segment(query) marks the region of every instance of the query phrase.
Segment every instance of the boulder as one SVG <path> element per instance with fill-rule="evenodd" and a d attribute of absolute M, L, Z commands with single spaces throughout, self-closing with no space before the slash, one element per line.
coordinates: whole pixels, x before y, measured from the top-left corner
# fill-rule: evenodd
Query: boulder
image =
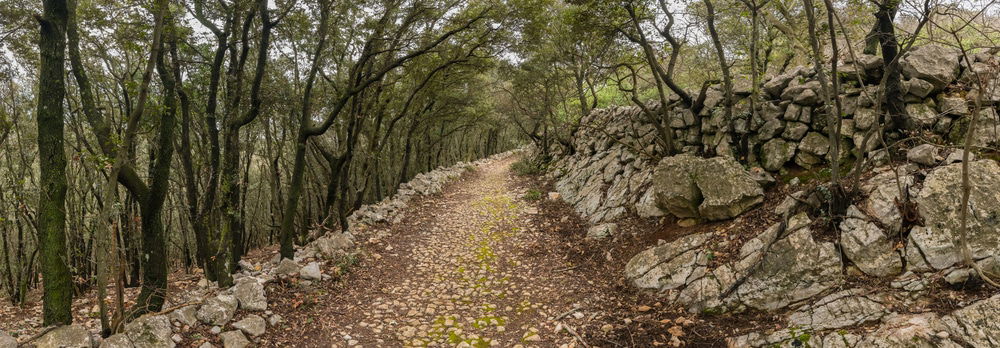
<path fill-rule="evenodd" d="M 322 280 L 322 273 L 319 266 L 319 263 L 315 262 L 310 262 L 300 270 L 300 278 L 308 280 Z"/>
<path fill-rule="evenodd" d="M 221 340 L 222 338 L 224 348 L 244 348 L 249 346 L 251 342 L 247 339 L 245 335 L 239 330 L 232 330 L 220 334 Z"/>
<path fill-rule="evenodd" d="M 290 275 L 298 273 L 300 269 L 300 266 L 294 260 L 283 258 L 275 269 L 274 272 L 279 275 Z"/>
<path fill-rule="evenodd" d="M 57 328 L 40 337 L 32 342 L 36 348 L 92 348 L 94 345 L 89 331 L 81 325 L 75 324 Z"/>
<path fill-rule="evenodd" d="M 732 218 L 763 202 L 763 191 L 761 187 L 753 178 L 751 174 L 732 158 L 728 157 L 715 157 L 704 161 L 698 171 L 691 173 L 704 199 L 699 206 L 699 213 L 701 217 L 710 220 L 723 220 Z"/>
<path fill-rule="evenodd" d="M 939 271 L 963 262 L 958 241 L 961 225 L 960 211 L 962 172 L 962 164 L 952 164 L 934 169 L 924 181 L 923 186 L 915 200 L 918 205 L 920 215 L 924 220 L 923 226 L 916 226 L 910 232 L 907 258 L 909 263 L 918 269 L 922 264 Z M 1000 168 L 995 161 L 986 159 L 969 163 L 969 178 L 972 184 L 969 201 L 970 210 L 967 221 L 967 236 L 973 259 L 992 272 L 1000 271 L 993 259 L 1000 251 L 1000 234 L 995 233 L 1000 227 L 1000 205 L 996 204 L 1000 199 Z M 908 252 L 912 249 L 921 252 Z"/>
<path fill-rule="evenodd" d="M 905 108 L 907 113 L 907 127 L 911 129 L 928 128 L 934 125 L 938 118 L 938 114 L 934 107 L 926 103 L 919 103 L 915 104 L 906 104 Z"/>
<path fill-rule="evenodd" d="M 816 132 L 809 132 L 800 142 L 798 148 L 799 150 L 804 151 L 817 156 L 822 156 L 826 155 L 830 147 L 829 139 L 825 136 Z"/>
<path fill-rule="evenodd" d="M 758 131 L 758 137 L 762 140 L 766 140 L 771 139 L 781 134 L 784 128 L 784 123 L 780 120 L 776 119 L 772 119 L 767 121 L 762 125 Z"/>
<path fill-rule="evenodd" d="M 958 78 L 959 70 L 959 52 L 953 49 L 935 45 L 924 45 L 915 48 L 905 54 L 900 61 L 900 66 L 904 75 L 909 78 L 918 78 L 926 81 L 932 84 L 937 91 L 941 90 Z"/>
<path fill-rule="evenodd" d="M 788 316 L 788 327 L 796 327 L 803 330 L 816 331 L 844 328 L 878 320 L 887 315 L 885 307 L 880 299 L 867 295 L 865 290 L 859 289 L 850 289 L 831 294 L 804 308 L 797 310 Z"/>
<path fill-rule="evenodd" d="M 257 315 L 252 314 L 239 321 L 233 323 L 233 327 L 240 330 L 248 335 L 255 337 L 259 336 L 265 333 L 266 329 L 266 324 L 265 320 L 261 317 Z"/>
<path fill-rule="evenodd" d="M 795 154 L 796 148 L 795 144 L 779 138 L 775 139 L 772 139 L 765 143 L 761 148 L 761 159 L 763 168 L 769 171 L 778 171 L 783 168 L 784 164 L 793 158 Z"/>
<path fill-rule="evenodd" d="M 904 89 L 908 91 L 908 93 L 920 99 L 925 98 L 935 89 L 934 85 L 929 82 L 923 80 L 918 78 L 915 78 L 903 81 Z"/>
<path fill-rule="evenodd" d="M 261 280 L 253 277 L 245 277 L 237 280 L 235 285 L 232 288 L 232 293 L 239 303 L 239 308 L 251 311 L 262 311 L 267 309 L 268 302 L 265 294 L 265 290 Z"/>
<path fill-rule="evenodd" d="M 604 239 L 610 237 L 614 235 L 617 228 L 617 224 L 613 223 L 606 223 L 591 227 L 587 231 L 587 238 L 597 240 Z"/>
<path fill-rule="evenodd" d="M 894 249 L 893 244 L 883 230 L 873 223 L 854 205 L 848 208 L 847 216 L 839 225 L 841 233 L 841 247 L 846 257 L 850 260 L 863 272 L 872 276 L 881 277 L 896 275 L 901 272 L 903 266 L 901 256 Z"/>
<path fill-rule="evenodd" d="M 235 313 L 238 305 L 238 301 L 233 295 L 221 294 L 218 296 L 208 299 L 197 312 L 197 316 L 200 321 L 207 324 L 223 326 L 230 321 Z"/>
<path fill-rule="evenodd" d="M 868 198 L 864 201 L 865 211 L 878 221 L 886 230 L 886 234 L 895 235 L 901 232 L 902 218 L 894 201 L 900 198 L 900 187 L 915 194 L 912 187 L 916 181 L 910 173 L 915 165 L 910 167 L 904 166 L 899 167 L 899 180 L 897 184 L 897 175 L 893 173 L 891 169 L 887 168 L 862 185 L 862 190 L 868 193 Z"/>
<path fill-rule="evenodd" d="M 796 141 L 802 139 L 804 135 L 808 132 L 809 128 L 807 124 L 799 122 L 787 122 L 784 132 L 782 133 L 782 137 L 789 140 Z"/>
<path fill-rule="evenodd" d="M 865 130 L 869 129 L 873 125 L 874 125 L 878 117 L 874 109 L 867 108 L 859 108 L 854 115 L 854 127 L 859 130 Z"/>
<path fill-rule="evenodd" d="M 679 218 L 691 218 L 698 217 L 698 206 L 703 199 L 700 191 L 690 173 L 695 170 L 701 159 L 692 155 L 683 154 L 665 158 L 657 165 L 652 179 L 657 205 Z"/>
<path fill-rule="evenodd" d="M 704 218 L 710 220 L 722 220 L 732 218 L 763 201 L 763 192 L 760 186 L 746 170 L 730 157 L 719 157 L 705 159 L 685 154 L 664 158 L 657 167 L 653 177 L 653 187 L 656 191 L 656 201 L 659 206 L 680 218 Z"/>
<path fill-rule="evenodd" d="M 950 95 L 949 95 L 943 93 L 938 95 L 936 102 L 939 112 L 942 114 L 961 116 L 969 115 L 970 111 L 968 102 L 963 97 Z"/>
<path fill-rule="evenodd" d="M 173 348 L 177 344 L 171 339 L 172 333 L 172 327 L 168 318 L 164 315 L 147 315 L 139 318 L 126 325 L 125 332 L 129 340 L 135 348 Z"/>
<path fill-rule="evenodd" d="M 190 305 L 188 306 L 182 307 L 173 311 L 169 313 L 169 318 L 178 322 L 184 325 L 192 326 L 196 326 L 198 323 L 197 315 L 198 309 L 197 305 Z"/>
<path fill-rule="evenodd" d="M 995 295 L 989 298 L 979 301 L 957 310 L 946 316 L 942 317 L 942 321 L 949 331 L 966 343 L 966 346 L 979 347 L 991 347 L 1000 345 L 1000 323 L 997 319 L 1000 315 L 1000 295 Z"/>
<path fill-rule="evenodd" d="M 636 287 L 646 289 L 654 289 L 659 291 L 673 289 L 683 286 L 694 270 L 695 261 L 701 253 L 702 246 L 711 238 L 711 234 L 694 234 L 682 237 L 672 242 L 663 244 L 643 251 L 629 260 L 625 267 L 626 278 Z"/>
<path fill-rule="evenodd" d="M 763 260 L 757 268 L 737 290 L 736 294 L 740 301 L 750 307 L 760 310 L 776 310 L 810 298 L 838 285 L 842 280 L 840 258 L 833 244 L 828 242 L 818 242 L 813 239 L 811 230 L 807 227 L 809 223 L 808 218 L 801 214 L 790 219 L 785 237 L 779 239 L 767 250 L 763 249 L 775 233 L 781 233 L 780 229 L 773 226 L 764 233 L 747 242 L 741 250 L 741 257 L 737 265 L 738 273 L 742 273 L 764 254 Z"/>
<path fill-rule="evenodd" d="M 354 246 L 352 239 L 348 233 L 335 233 L 316 240 L 312 243 L 318 251 L 324 258 L 329 259 L 341 256 L 348 250 Z"/>

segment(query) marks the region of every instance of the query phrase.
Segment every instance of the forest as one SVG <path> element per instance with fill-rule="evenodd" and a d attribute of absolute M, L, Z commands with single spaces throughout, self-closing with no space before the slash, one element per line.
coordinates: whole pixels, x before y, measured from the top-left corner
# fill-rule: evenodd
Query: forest
<path fill-rule="evenodd" d="M 774 90 L 773 78 L 806 69 L 817 79 L 811 117 L 826 120 L 819 130 L 831 145 L 819 157 L 828 159 L 829 214 L 843 216 L 854 198 L 850 188 L 874 157 L 860 139 L 886 149 L 935 136 L 909 124 L 918 67 L 903 58 L 921 46 L 936 45 L 953 51 L 963 74 L 954 80 L 975 115 L 997 103 L 995 65 L 985 64 L 1000 51 L 1000 7 L 991 0 L 127 0 L 3 0 L 0 5 L 0 297 L 11 309 L 41 306 L 39 327 L 71 324 L 80 298 L 95 298 L 101 337 L 123 332 L 127 322 L 171 308 L 171 279 L 198 274 L 222 289 L 233 286 L 250 265 L 243 260 L 255 250 L 274 247 L 282 259 L 296 259 L 296 250 L 326 235 L 353 230 L 351 215 L 392 196 L 419 174 L 527 147 L 538 153 L 518 171 L 541 171 L 555 159 L 585 151 L 573 138 L 582 132 L 608 133 L 616 125 L 583 122 L 598 110 L 618 106 L 635 107 L 634 121 L 654 129 L 635 143 L 611 136 L 636 156 L 654 162 L 682 153 L 734 157 L 743 167 L 767 167 L 760 141 L 748 131 L 790 82 Z M 849 107 L 843 93 L 869 94 L 877 117 L 868 133 L 844 135 Z M 685 134 L 672 118 L 694 115 L 694 128 L 717 127 L 719 136 Z M 921 98 L 953 89 L 924 76 L 933 86 Z M 897 202 L 903 214 L 917 207 L 905 198 Z M 975 142 L 969 137 L 951 139 L 958 148 Z M 860 67 L 865 59 L 877 60 L 878 71 Z M 968 205 L 969 178 L 965 175 L 963 205 Z M 702 115 L 710 115 L 717 124 L 701 125 Z M 841 137 L 854 137 L 855 146 L 842 145 Z M 974 145 L 985 151 L 996 143 Z"/>

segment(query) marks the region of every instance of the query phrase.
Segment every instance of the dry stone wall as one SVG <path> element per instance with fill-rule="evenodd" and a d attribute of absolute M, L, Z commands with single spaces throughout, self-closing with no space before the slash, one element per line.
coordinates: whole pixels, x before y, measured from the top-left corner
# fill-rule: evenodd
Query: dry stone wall
<path fill-rule="evenodd" d="M 950 146 L 963 141 L 978 99 L 982 107 L 972 139 L 975 146 L 993 148 L 998 141 L 1000 94 L 997 56 L 976 54 L 968 65 L 960 61 L 958 52 L 938 46 L 921 46 L 906 54 L 901 61 L 907 113 L 901 136 L 914 136 L 909 149 L 893 148 L 893 154 L 905 155 L 905 162 L 871 168 L 858 187 L 862 196 L 847 208 L 846 217 L 831 231 L 818 231 L 808 206 L 822 206 L 822 190 L 794 192 L 773 210 L 781 220 L 742 243 L 730 234 L 698 233 L 660 244 L 635 255 L 625 266 L 625 276 L 633 286 L 655 292 L 666 300 L 705 315 L 749 310 L 770 312 L 786 321 L 773 328 L 726 339 L 731 347 L 1000 346 L 995 318 L 1000 314 L 1000 296 L 979 297 L 948 313 L 911 310 L 939 300 L 940 289 L 976 283 L 976 272 L 965 264 L 959 237 L 961 229 L 960 210 L 963 151 Z M 829 126 L 822 112 L 819 85 L 811 68 L 795 68 L 763 84 L 764 99 L 756 113 L 749 112 L 748 90 L 737 91 L 736 123 L 725 120 L 720 91 L 708 91 L 705 109 L 696 114 L 676 104 L 667 105 L 668 126 L 683 153 L 654 161 L 657 130 L 637 107 L 618 107 L 596 110 L 585 118 L 572 140 L 575 152 L 557 154 L 549 169 L 559 195 L 595 225 L 609 224 L 630 212 L 646 218 L 670 214 L 682 219 L 717 220 L 732 219 L 761 201 L 761 187 L 773 180 L 769 174 L 795 167 L 813 168 L 830 160 Z M 843 137 L 838 142 L 844 153 L 886 154 L 881 141 L 865 141 L 878 129 L 876 102 L 882 63 L 878 57 L 865 56 L 842 64 Z M 989 274 L 1000 274 L 999 241 L 1000 164 L 969 154 L 969 175 L 973 183 L 967 232 L 972 261 Z M 904 219 L 895 203 L 904 195 L 911 198 L 918 210 L 919 223 Z M 731 157 L 744 139 L 749 146 L 748 170 Z M 720 261 L 714 251 L 737 242 L 738 251 Z M 890 285 L 876 288 L 852 282 L 851 278 L 877 279 Z M 738 219 L 721 228 L 727 231 L 741 223 Z M 871 328 L 862 332 L 848 330 L 862 325 Z M 836 238 L 817 238 L 817 234 L 833 233 Z M 703 153 L 715 153 L 719 157 L 703 158 Z"/>
<path fill-rule="evenodd" d="M 685 153 L 711 153 L 731 158 L 744 140 L 747 144 L 749 164 L 775 173 L 789 166 L 811 168 L 828 161 L 831 154 L 828 119 L 821 111 L 820 85 L 813 68 L 798 67 L 771 78 L 763 84 L 761 100 L 755 113 L 750 109 L 749 88 L 735 88 L 734 121 L 725 120 L 722 91 L 710 88 L 706 93 L 705 106 L 697 115 L 676 100 L 666 106 L 663 128 L 672 133 L 676 148 Z M 575 152 L 557 155 L 550 174 L 560 195 L 593 223 L 613 220 L 631 212 L 643 217 L 661 216 L 668 213 L 655 205 L 655 198 L 649 189 L 657 163 L 652 159 L 659 132 L 639 107 L 621 106 L 595 110 L 581 120 L 581 126 L 571 139 Z M 1000 102 L 999 61 L 996 55 L 978 54 L 971 56 L 971 66 L 962 62 L 958 52 L 944 47 L 930 45 L 915 48 L 901 59 L 907 116 L 904 123 L 904 131 L 953 143 L 962 142 L 976 99 L 981 97 L 982 109 L 973 139 L 974 145 L 983 147 L 996 145 L 1000 128 L 997 107 Z M 839 77 L 843 87 L 840 97 L 843 115 L 839 143 L 842 158 L 857 150 L 876 151 L 883 145 L 872 135 L 878 126 L 879 81 L 884 65 L 880 57 L 863 55 L 857 59 L 841 63 Z M 652 112 L 660 114 L 661 105 L 649 105 Z M 985 87 L 981 92 L 977 79 L 983 80 Z"/>

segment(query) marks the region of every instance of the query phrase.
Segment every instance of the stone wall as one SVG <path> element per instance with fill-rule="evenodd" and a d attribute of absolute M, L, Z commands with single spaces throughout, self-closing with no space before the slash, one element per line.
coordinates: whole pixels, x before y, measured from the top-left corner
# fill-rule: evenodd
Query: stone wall
<path fill-rule="evenodd" d="M 798 67 L 771 78 L 762 85 L 763 102 L 758 103 L 757 112 L 750 112 L 749 87 L 735 88 L 734 121 L 727 122 L 722 104 L 723 94 L 719 89 L 709 89 L 706 94 L 705 107 L 696 115 L 675 100 L 668 104 L 663 128 L 672 132 L 676 148 L 685 153 L 712 153 L 732 157 L 744 139 L 749 150 L 747 161 L 752 165 L 774 173 L 790 166 L 809 168 L 822 164 L 830 158 L 830 149 L 828 119 L 821 111 L 820 84 L 812 67 Z M 650 154 L 657 150 L 654 146 L 658 131 L 637 106 L 623 106 L 595 110 L 581 120 L 581 126 L 572 139 L 575 153 L 557 155 L 550 175 L 562 197 L 593 223 L 613 220 L 630 211 L 644 217 L 662 216 L 665 212 L 657 208 L 649 188 L 655 163 Z M 972 102 L 981 93 L 983 106 L 974 140 L 975 146 L 992 146 L 996 142 L 1000 123 L 996 109 L 1000 101 L 1000 84 L 996 78 L 1000 63 L 995 55 L 978 54 L 971 57 L 971 68 L 962 62 L 957 51 L 937 46 L 921 46 L 909 52 L 901 59 L 907 115 L 904 124 L 906 135 L 917 135 L 943 144 L 960 142 L 971 116 Z M 872 136 L 878 126 L 877 95 L 883 67 L 881 57 L 861 56 L 855 61 L 840 63 L 842 118 L 840 146 L 842 158 L 863 147 L 867 152 L 878 151 L 882 143 Z M 974 80 L 978 76 L 986 82 L 985 92 L 980 92 Z M 653 104 L 650 109 L 659 114 L 661 106 Z"/>

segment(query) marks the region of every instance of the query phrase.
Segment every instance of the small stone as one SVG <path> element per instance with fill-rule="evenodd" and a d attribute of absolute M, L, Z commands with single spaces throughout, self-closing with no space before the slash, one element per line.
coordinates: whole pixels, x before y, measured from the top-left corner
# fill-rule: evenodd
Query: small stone
<path fill-rule="evenodd" d="M 299 271 L 301 278 L 308 280 L 321 280 L 322 274 L 318 262 L 310 262 Z"/>
<path fill-rule="evenodd" d="M 221 333 L 222 332 L 222 328 L 219 326 L 212 326 L 214 327 L 210 328 L 210 333 L 217 335 Z"/>
<path fill-rule="evenodd" d="M 265 333 L 266 329 L 266 325 L 265 321 L 262 317 L 252 314 L 239 321 L 233 324 L 233 327 L 240 330 L 249 335 L 253 337 L 259 336 Z"/>

